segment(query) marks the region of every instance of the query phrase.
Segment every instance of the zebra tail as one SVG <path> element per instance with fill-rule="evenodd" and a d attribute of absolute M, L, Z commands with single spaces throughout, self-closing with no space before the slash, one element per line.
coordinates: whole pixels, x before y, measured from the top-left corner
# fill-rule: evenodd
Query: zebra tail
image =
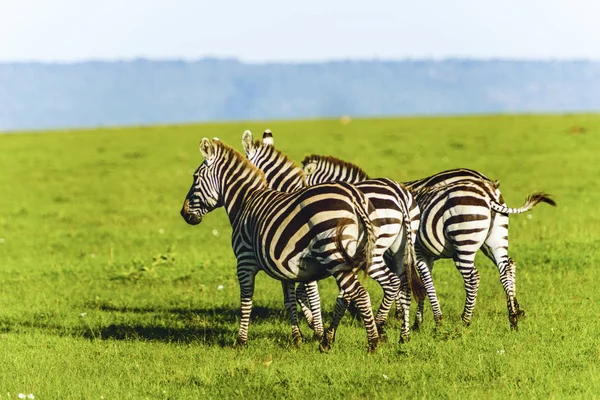
<path fill-rule="evenodd" d="M 338 222 L 336 231 L 335 242 L 337 250 L 341 253 L 347 265 L 359 266 L 359 269 L 366 273 L 374 254 L 375 244 L 377 238 L 374 227 L 370 218 L 369 217 L 364 204 L 354 200 L 355 209 L 361 222 L 362 223 L 366 233 L 365 238 L 357 247 L 354 256 L 350 256 L 342 242 L 344 228 L 353 223 L 353 220 L 348 218 L 343 218 Z"/>
<path fill-rule="evenodd" d="M 556 202 L 553 200 L 549 194 L 542 192 L 536 192 L 530 195 L 529 195 L 524 205 L 520 208 L 511 208 L 504 205 L 498 203 L 492 200 L 491 205 L 492 210 L 499 213 L 504 214 L 518 214 L 523 213 L 529 211 L 539 203 L 546 203 L 552 206 L 556 206 Z"/>
<path fill-rule="evenodd" d="M 412 230 L 410 217 L 404 203 L 403 209 L 404 219 L 404 227 L 406 238 L 406 242 L 403 259 L 404 261 L 404 268 L 406 272 L 406 277 L 411 291 L 414 297 L 419 301 L 425 300 L 426 292 L 424 284 L 418 272 L 416 259 L 415 244 L 412 238 Z"/>

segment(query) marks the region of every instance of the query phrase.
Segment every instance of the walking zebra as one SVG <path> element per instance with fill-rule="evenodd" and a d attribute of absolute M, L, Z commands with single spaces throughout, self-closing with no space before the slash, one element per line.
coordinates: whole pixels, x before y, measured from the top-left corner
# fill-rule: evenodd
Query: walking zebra
<path fill-rule="evenodd" d="M 424 298 L 424 292 L 415 270 L 415 262 L 414 243 L 419 224 L 419 210 L 410 192 L 396 183 L 386 179 L 361 182 L 356 185 L 367 197 L 377 210 L 377 218 L 372 219 L 372 223 L 379 227 L 380 234 L 377 240 L 375 259 L 367 271 L 370 276 L 379 282 L 384 291 L 384 299 L 377 314 L 376 322 L 380 336 L 385 337 L 385 322 L 392 303 L 396 298 L 398 310 L 401 308 L 404 319 L 399 341 L 404 342 L 410 340 L 410 323 L 409 319 L 410 297 L 410 287 L 412 282 L 417 294 Z M 242 143 L 249 161 L 264 171 L 271 188 L 288 192 L 292 192 L 307 185 L 301 168 L 296 166 L 292 160 L 273 146 L 272 133 L 268 129 L 263 136 L 263 141 L 254 141 L 250 131 L 243 132 Z M 389 286 L 391 270 L 401 279 L 401 291 L 394 290 Z M 338 321 L 334 321 L 331 328 L 327 330 L 328 340 L 333 341 Z M 318 299 L 318 289 L 309 286 L 308 299 Z M 298 292 L 300 298 L 303 289 L 300 285 Z"/>
<path fill-rule="evenodd" d="M 486 256 L 496 264 L 500 275 L 500 280 L 506 294 L 510 325 L 512 329 L 518 329 L 518 316 L 525 314 L 520 310 L 516 295 L 516 264 L 508 255 L 508 215 L 526 212 L 542 201 L 554 206 L 555 203 L 546 193 L 535 193 L 529 196 L 524 206 L 518 209 L 508 208 L 501 196 L 497 182 L 492 182 L 480 173 L 466 169 L 458 169 L 444 172 L 422 179 L 405 183 L 413 192 L 421 211 L 421 223 L 416 247 L 418 269 L 423 281 L 431 303 L 436 323 L 441 324 L 442 314 L 431 277 L 434 260 L 442 258 L 452 258 L 464 281 L 466 294 L 466 299 L 462 319 L 465 324 L 470 324 L 475 303 L 480 279 L 474 261 L 476 252 L 481 248 Z M 308 185 L 336 180 L 356 183 L 368 178 L 368 175 L 357 166 L 332 157 L 312 155 L 302 161 Z M 420 299 L 414 328 L 418 329 L 422 325 L 424 302 Z"/>
<path fill-rule="evenodd" d="M 302 336 L 298 327 L 293 282 L 313 281 L 332 275 L 347 297 L 353 299 L 359 308 L 367 331 L 369 352 L 376 349 L 379 338 L 372 313 L 369 295 L 357 279 L 356 273 L 371 261 L 378 230 L 372 225 L 369 215 L 376 214 L 376 210 L 364 195 L 352 185 L 343 182 L 325 184 L 289 193 L 278 192 L 268 189 L 264 174 L 250 163 L 237 151 L 216 139 L 203 138 L 199 148 L 205 160 L 194 173 L 193 183 L 185 199 L 181 214 L 188 224 L 200 224 L 204 215 L 221 206 L 225 208 L 232 226 L 232 245 L 237 261 L 237 271 L 241 295 L 241 316 L 237 345 L 247 344 L 255 276 L 262 269 L 270 276 L 282 282 L 285 306 L 289 311 L 294 342 L 301 342 Z M 336 313 L 344 307 L 343 300 L 337 299 Z"/>

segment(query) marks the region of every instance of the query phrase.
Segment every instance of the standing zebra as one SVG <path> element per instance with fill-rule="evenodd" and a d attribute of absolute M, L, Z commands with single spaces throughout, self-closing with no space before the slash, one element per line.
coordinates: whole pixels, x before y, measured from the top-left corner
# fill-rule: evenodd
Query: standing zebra
<path fill-rule="evenodd" d="M 237 261 L 237 271 L 241 294 L 241 319 L 237 341 L 238 345 L 246 345 L 252 304 L 255 276 L 258 271 L 263 270 L 270 276 L 282 282 L 285 306 L 289 310 L 294 341 L 301 341 L 302 337 L 298 327 L 293 282 L 313 281 L 332 275 L 345 295 L 356 302 L 363 318 L 368 338 L 369 351 L 375 351 L 379 338 L 372 313 L 369 295 L 357 279 L 357 272 L 368 265 L 373 255 L 374 245 L 378 232 L 368 216 L 376 211 L 366 197 L 350 183 L 331 183 L 308 188 L 289 194 L 268 189 L 264 174 L 231 147 L 215 139 L 203 138 L 199 147 L 205 161 L 195 171 L 193 183 L 185 199 L 181 214 L 187 223 L 193 225 L 200 224 L 204 215 L 221 206 L 225 208 L 232 226 L 232 245 Z M 343 300 L 337 299 L 336 313 L 344 307 Z"/>
<path fill-rule="evenodd" d="M 474 261 L 476 252 L 481 248 L 486 256 L 495 263 L 499 271 L 500 279 L 506 294 L 510 325 L 512 329 L 517 329 L 519 316 L 523 314 L 517 302 L 515 278 L 516 266 L 513 260 L 508 257 L 508 215 L 526 212 L 542 201 L 555 206 L 554 201 L 544 193 L 535 193 L 529 196 L 524 206 L 518 209 L 509 208 L 505 205 L 498 188 L 498 182 L 492 182 L 476 171 L 463 169 L 442 172 L 420 180 L 405 183 L 413 192 L 421 210 L 421 222 L 416 248 L 418 268 L 431 303 L 436 323 L 441 324 L 442 314 L 431 277 L 434 260 L 442 258 L 452 258 L 464 281 L 466 293 L 466 298 L 462 319 L 466 325 L 470 324 L 475 303 L 480 279 Z M 303 166 L 309 185 L 335 180 L 356 183 L 369 178 L 358 166 L 331 157 L 312 155 L 303 159 Z M 420 300 L 415 322 L 416 330 L 422 323 L 424 302 Z"/>
<path fill-rule="evenodd" d="M 384 291 L 384 299 L 377 315 L 376 322 L 380 336 L 385 337 L 385 322 L 392 303 L 396 298 L 398 308 L 402 310 L 404 319 L 400 337 L 401 342 L 409 341 L 410 335 L 409 319 L 410 297 L 410 287 L 412 283 L 417 295 L 424 297 L 422 285 L 415 270 L 415 262 L 414 243 L 419 224 L 419 210 L 410 192 L 394 182 L 384 179 L 361 182 L 356 185 L 367 197 L 377 210 L 377 218 L 372 219 L 372 223 L 379 227 L 380 234 L 377 240 L 375 258 L 367 272 L 372 277 L 379 282 Z M 242 143 L 249 161 L 264 171 L 270 188 L 288 192 L 292 192 L 306 186 L 303 172 L 292 160 L 273 146 L 272 133 L 268 129 L 263 136 L 263 141 L 254 141 L 250 131 L 243 132 Z M 390 271 L 394 271 L 398 277 L 402 278 L 402 290 L 399 292 L 390 287 L 390 276 L 396 278 Z M 331 328 L 326 333 L 329 341 L 333 341 L 338 321 L 334 321 Z M 318 289 L 309 286 L 308 298 L 312 301 L 318 298 Z M 301 285 L 296 293 L 303 293 Z"/>
<path fill-rule="evenodd" d="M 264 172 L 269 188 L 278 191 L 290 193 L 303 188 L 307 186 L 303 171 L 290 159 L 274 149 L 272 135 L 268 129 L 263 136 L 263 142 L 253 140 L 251 131 L 245 131 L 242 137 L 242 144 L 249 162 Z M 309 325 L 318 339 L 322 339 L 324 333 L 317 281 L 299 283 L 296 293 L 296 298 Z"/>

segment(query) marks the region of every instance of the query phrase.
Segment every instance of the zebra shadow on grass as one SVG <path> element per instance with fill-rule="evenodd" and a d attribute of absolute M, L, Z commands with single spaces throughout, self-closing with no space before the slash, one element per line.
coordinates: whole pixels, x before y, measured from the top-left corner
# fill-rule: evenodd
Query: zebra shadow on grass
<path fill-rule="evenodd" d="M 96 304 L 94 308 L 102 313 L 101 324 L 90 323 L 78 329 L 77 335 L 92 340 L 130 340 L 151 341 L 171 343 L 200 343 L 212 346 L 229 347 L 233 345 L 237 336 L 240 312 L 238 308 L 228 307 L 189 308 L 181 307 L 141 307 L 119 306 L 108 304 Z M 279 329 L 279 325 L 287 323 L 288 319 L 287 314 L 283 308 L 274 308 L 257 305 L 253 307 L 251 319 L 250 340 L 268 338 L 284 346 L 291 343 L 290 329 Z M 123 322 L 123 314 L 131 317 L 129 322 Z M 110 322 L 115 319 L 120 322 Z"/>

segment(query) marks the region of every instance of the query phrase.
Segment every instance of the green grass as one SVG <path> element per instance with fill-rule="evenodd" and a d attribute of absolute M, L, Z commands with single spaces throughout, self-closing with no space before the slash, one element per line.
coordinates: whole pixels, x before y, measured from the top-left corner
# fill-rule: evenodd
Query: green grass
<path fill-rule="evenodd" d="M 564 116 L 500 116 L 356 120 L 346 126 L 335 120 L 323 121 L 215 124 L 0 135 L 0 398 L 15 399 L 19 393 L 34 394 L 36 399 L 101 399 L 294 398 L 596 398 L 600 393 L 600 301 L 596 284 L 600 279 L 600 190 L 599 183 L 600 115 L 568 115 Z M 446 320 L 443 329 L 435 333 L 431 313 L 427 308 L 425 328 L 404 345 L 398 345 L 399 323 L 392 318 L 388 331 L 392 339 L 371 356 L 366 353 L 366 335 L 362 324 L 345 317 L 330 355 L 319 353 L 317 343 L 309 340 L 299 350 L 292 346 L 279 283 L 262 274 L 258 276 L 249 346 L 241 351 L 233 348 L 238 322 L 239 293 L 230 243 L 231 231 L 223 209 L 210 214 L 199 227 L 188 226 L 178 214 L 196 168 L 202 160 L 197 147 L 201 138 L 215 136 L 241 150 L 241 133 L 249 128 L 257 135 L 271 127 L 278 147 L 299 162 L 308 153 L 330 154 L 359 164 L 372 175 L 409 180 L 454 167 L 470 167 L 498 180 L 508 205 L 520 206 L 531 191 L 544 190 L 554 195 L 559 207 L 538 206 L 530 214 L 511 217 L 509 254 L 516 259 L 519 302 L 527 314 L 518 332 L 510 332 L 504 295 L 494 265 L 482 256 L 477 259 L 482 280 L 472 326 L 464 328 L 459 320 L 465 296 L 460 275 L 448 260 L 437 261 L 433 275 Z M 337 291 L 332 279 L 320 284 L 325 314 L 331 313 Z M 369 280 L 366 284 L 376 305 L 380 300 L 381 290 Z M 585 133 L 570 133 L 572 126 L 584 126 Z M 312 335 L 303 321 L 304 337 Z"/>

